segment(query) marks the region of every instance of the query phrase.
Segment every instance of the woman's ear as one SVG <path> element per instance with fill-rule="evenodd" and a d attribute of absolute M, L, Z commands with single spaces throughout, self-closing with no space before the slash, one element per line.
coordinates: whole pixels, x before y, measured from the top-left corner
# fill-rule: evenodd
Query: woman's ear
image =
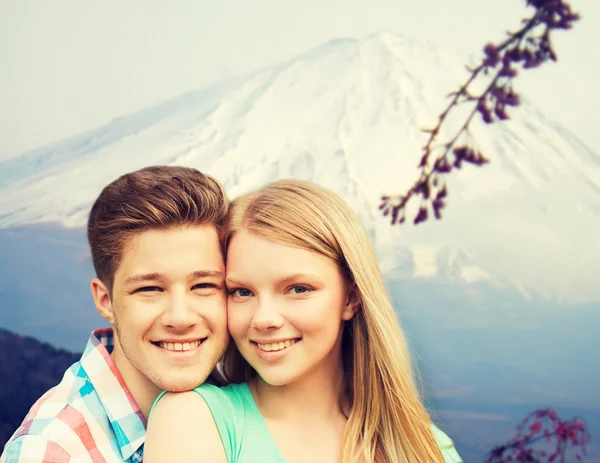
<path fill-rule="evenodd" d="M 360 307 L 361 306 L 361 302 L 358 290 L 355 284 L 351 284 L 347 290 L 346 303 L 342 313 L 342 320 L 348 321 L 352 319 Z"/>
<path fill-rule="evenodd" d="M 107 320 L 111 325 L 114 324 L 114 315 L 109 291 L 105 284 L 98 278 L 91 279 L 90 290 L 96 307 L 101 316 Z"/>

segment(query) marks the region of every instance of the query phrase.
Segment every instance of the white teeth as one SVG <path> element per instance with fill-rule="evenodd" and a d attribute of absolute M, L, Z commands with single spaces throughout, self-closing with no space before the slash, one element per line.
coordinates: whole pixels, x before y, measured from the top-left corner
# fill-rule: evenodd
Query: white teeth
<path fill-rule="evenodd" d="M 196 341 L 182 343 L 160 342 L 158 343 L 160 347 L 166 350 L 173 351 L 188 351 L 197 348 L 201 344 L 201 340 Z"/>
<path fill-rule="evenodd" d="M 284 349 L 296 343 L 298 341 L 296 340 L 288 340 L 284 342 L 266 344 L 258 343 L 257 344 L 261 350 L 268 352 L 273 351 L 279 351 Z"/>

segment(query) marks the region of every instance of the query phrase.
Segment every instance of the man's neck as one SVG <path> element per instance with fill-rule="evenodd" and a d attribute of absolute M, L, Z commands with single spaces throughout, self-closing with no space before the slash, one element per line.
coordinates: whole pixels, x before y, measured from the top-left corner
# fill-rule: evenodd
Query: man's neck
<path fill-rule="evenodd" d="M 129 392 L 137 404 L 145 418 L 148 419 L 151 408 L 154 402 L 162 390 L 153 383 L 133 366 L 127 359 L 119 347 L 116 344 L 111 356 Z"/>

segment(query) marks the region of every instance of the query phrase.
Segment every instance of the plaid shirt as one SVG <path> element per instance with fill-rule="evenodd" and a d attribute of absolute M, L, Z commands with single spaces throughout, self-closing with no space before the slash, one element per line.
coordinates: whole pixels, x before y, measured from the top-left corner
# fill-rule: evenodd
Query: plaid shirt
<path fill-rule="evenodd" d="M 80 361 L 70 367 L 59 384 L 44 394 L 32 407 L 22 423 L 5 447 L 0 459 L 0 463 L 120 462 L 137 463 L 142 462 L 143 448 L 146 431 L 146 420 L 132 397 L 109 354 L 113 344 L 113 334 L 111 328 L 93 331 Z"/>

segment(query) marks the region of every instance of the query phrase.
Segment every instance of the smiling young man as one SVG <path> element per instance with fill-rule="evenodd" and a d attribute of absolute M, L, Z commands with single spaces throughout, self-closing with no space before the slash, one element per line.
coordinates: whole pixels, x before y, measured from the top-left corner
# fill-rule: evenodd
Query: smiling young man
<path fill-rule="evenodd" d="M 93 331 L 82 358 L 67 371 L 62 381 L 37 401 L 4 449 L 0 463 L 17 463 L 108 462 L 121 461 L 135 463 L 142 461 L 147 417 L 154 400 L 162 390 L 183 391 L 193 389 L 207 379 L 225 350 L 228 341 L 223 257 L 219 240 L 219 231 L 227 212 L 228 202 L 220 183 L 194 169 L 168 166 L 154 166 L 124 175 L 107 186 L 93 204 L 88 223 L 88 236 L 96 276 L 91 283 L 91 291 L 97 309 L 113 328 Z"/>

